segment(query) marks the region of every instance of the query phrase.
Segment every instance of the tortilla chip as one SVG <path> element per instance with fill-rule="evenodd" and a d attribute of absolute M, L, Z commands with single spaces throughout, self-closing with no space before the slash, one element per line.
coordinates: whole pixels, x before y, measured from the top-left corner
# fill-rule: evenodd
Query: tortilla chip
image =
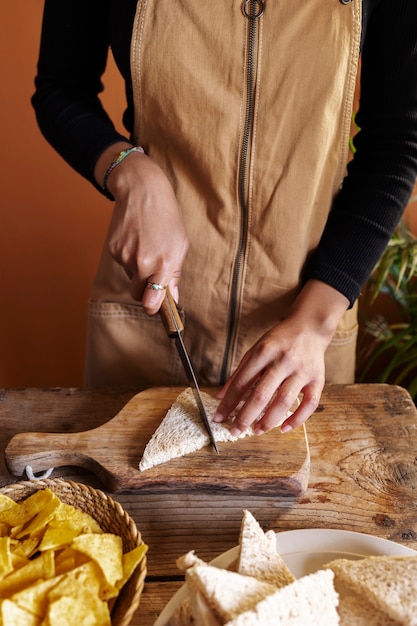
<path fill-rule="evenodd" d="M 123 576 L 121 580 L 117 582 L 117 588 L 121 589 L 123 586 L 131 576 L 136 568 L 142 560 L 147 551 L 148 547 L 143 544 L 138 546 L 129 552 L 124 554 L 122 559 L 123 569 Z"/>
<path fill-rule="evenodd" d="M 10 508 L 15 505 L 15 501 L 5 495 L 0 493 L 0 512 L 4 511 Z"/>
<path fill-rule="evenodd" d="M 45 508 L 58 508 L 60 502 L 57 496 L 49 489 L 44 489 L 35 492 L 23 501 L 17 503 L 13 501 L 13 505 L 0 512 L 0 521 L 7 523 L 11 528 L 22 527 L 39 514 L 42 519 Z"/>
<path fill-rule="evenodd" d="M 73 548 L 87 555 L 99 565 L 110 585 L 115 586 L 117 582 L 123 578 L 123 570 L 122 557 L 123 553 L 121 537 L 110 533 L 105 533 L 101 534 L 84 534 L 75 538 L 72 544 Z"/>
<path fill-rule="evenodd" d="M 11 570 L 12 572 L 13 566 L 11 557 L 10 544 L 10 537 L 0 537 L 0 579 L 7 575 Z"/>
<path fill-rule="evenodd" d="M 33 614 L 38 616 L 39 618 L 43 618 L 46 612 L 48 605 L 48 593 L 57 583 L 61 579 L 56 577 L 48 580 L 42 580 L 12 595 L 11 600 L 22 609 Z"/>
<path fill-rule="evenodd" d="M 67 527 L 76 530 L 78 534 L 87 533 L 101 533 L 103 532 L 100 526 L 96 520 L 88 514 L 68 504 L 62 502 L 56 511 L 54 518 L 49 525 L 52 527 L 57 527 L 63 524 Z"/>
<path fill-rule="evenodd" d="M 50 603 L 45 621 L 45 626 L 73 626 L 78 623 L 84 626 L 111 626 L 111 620 L 109 610 L 107 604 L 89 593 L 88 590 L 84 590 L 82 596 L 77 598 L 73 597 L 64 596 Z"/>
<path fill-rule="evenodd" d="M 0 623 L 4 626 L 40 626 L 41 620 L 37 617 L 20 608 L 13 601 L 6 599 L 4 600 L 0 600 Z"/>
<path fill-rule="evenodd" d="M 18 569 L 11 572 L 0 581 L 0 597 L 9 597 L 14 594 L 37 582 L 38 580 L 52 578 L 55 573 L 53 552 L 45 552 L 37 558 Z"/>

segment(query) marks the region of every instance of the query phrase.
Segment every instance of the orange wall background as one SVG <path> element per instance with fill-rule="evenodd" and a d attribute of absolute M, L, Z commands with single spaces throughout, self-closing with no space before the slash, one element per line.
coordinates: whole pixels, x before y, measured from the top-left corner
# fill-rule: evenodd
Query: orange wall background
<path fill-rule="evenodd" d="M 41 27 L 43 0 L 24 0 L 16 3 L 0 0 L 0 62 L 2 82 L 0 96 L 0 216 L 0 387 L 21 386 L 82 386 L 86 322 L 86 306 L 90 286 L 113 205 L 69 167 L 46 142 L 38 129 L 30 100 L 33 90 Z M 123 87 L 114 65 L 110 62 L 104 83 L 113 87 L 107 90 L 103 101 L 119 129 L 123 107 Z"/>
<path fill-rule="evenodd" d="M 1 134 L 0 169 L 0 387 L 19 387 L 82 386 L 86 324 L 86 307 L 90 287 L 111 213 L 112 204 L 104 198 L 88 183 L 70 169 L 45 141 L 38 130 L 30 101 L 33 92 L 42 16 L 43 0 L 26 0 L 16 3 L 0 0 L 0 65 L 2 81 L 0 96 L 0 124 Z M 111 60 L 104 81 L 106 88 L 103 101 L 117 127 L 122 130 L 121 117 L 124 105 L 122 82 Z M 417 232 L 417 197 L 408 213 Z"/>

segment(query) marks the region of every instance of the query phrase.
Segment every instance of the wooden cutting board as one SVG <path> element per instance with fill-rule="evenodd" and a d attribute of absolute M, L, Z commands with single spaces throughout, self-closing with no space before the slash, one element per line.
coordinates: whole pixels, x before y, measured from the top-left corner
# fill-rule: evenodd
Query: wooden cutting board
<path fill-rule="evenodd" d="M 9 470 L 13 475 L 22 477 L 28 465 L 36 475 L 52 467 L 75 466 L 87 469 L 97 475 L 108 490 L 114 492 L 139 490 L 143 493 L 176 493 L 196 491 L 223 494 L 229 493 L 255 495 L 299 496 L 307 489 L 309 475 L 310 459 L 305 426 L 281 435 L 278 428 L 261 436 L 246 437 L 236 442 L 219 443 L 220 456 L 216 455 L 211 446 L 189 455 L 141 472 L 138 467 L 145 446 L 170 407 L 184 388 L 174 387 L 154 387 L 138 393 L 108 422 L 94 429 L 72 433 L 18 433 L 10 441 L 4 453 Z M 215 396 L 216 390 L 212 388 L 202 390 Z"/>

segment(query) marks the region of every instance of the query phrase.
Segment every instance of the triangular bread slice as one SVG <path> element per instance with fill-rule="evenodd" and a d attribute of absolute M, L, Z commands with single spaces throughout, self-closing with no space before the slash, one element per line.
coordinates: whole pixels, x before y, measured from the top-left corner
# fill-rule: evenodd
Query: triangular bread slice
<path fill-rule="evenodd" d="M 155 466 L 197 451 L 209 445 L 210 439 L 203 425 L 191 388 L 186 388 L 177 398 L 154 433 L 146 446 L 139 464 L 139 469 L 143 471 Z M 202 398 L 211 427 L 216 442 L 223 442 L 236 441 L 245 437 L 254 435 L 253 427 L 250 427 L 238 436 L 233 436 L 230 431 L 233 420 L 233 415 L 227 422 L 221 423 L 213 422 L 213 418 L 220 401 L 205 392 L 201 392 Z M 292 414 L 290 410 L 281 421 L 280 424 Z"/>
<path fill-rule="evenodd" d="M 209 565 L 197 556 L 194 550 L 191 550 L 177 559 L 176 562 L 177 567 L 182 571 L 184 571 L 190 568 L 198 565 L 202 566 Z"/>
<path fill-rule="evenodd" d="M 275 592 L 277 587 L 261 581 L 253 577 L 240 574 L 208 565 L 202 567 L 198 565 L 186 570 L 186 580 L 189 585 L 191 605 L 193 606 L 193 600 L 192 595 L 198 590 L 212 615 L 221 625 L 226 623 L 241 613 L 251 609 L 262 599 Z"/>
<path fill-rule="evenodd" d="M 360 595 L 364 596 L 377 608 L 402 624 L 409 626 L 417 625 L 417 556 L 373 556 L 358 560 L 338 559 L 323 566 L 335 572 L 335 585 L 342 584 Z"/>
<path fill-rule="evenodd" d="M 253 576 L 259 580 L 281 587 L 294 582 L 295 578 L 281 556 L 276 550 L 276 544 L 275 533 L 264 533 L 260 525 L 253 515 L 248 510 L 244 510 L 243 515 L 240 532 L 239 547 L 239 552 L 237 562 L 237 571 L 241 574 Z"/>
<path fill-rule="evenodd" d="M 398 626 L 399 622 L 393 619 L 378 609 L 363 596 L 353 595 L 340 598 L 338 609 L 340 620 L 340 626 Z"/>
<path fill-rule="evenodd" d="M 339 626 L 339 616 L 337 611 L 338 595 L 334 588 L 332 571 L 319 570 L 319 571 L 299 579 L 289 585 L 281 588 L 258 603 L 253 609 L 240 614 L 235 619 L 228 621 L 227 626 Z"/>
<path fill-rule="evenodd" d="M 193 583 L 189 582 L 190 594 L 189 603 L 191 624 L 195 624 L 197 626 L 222 626 L 211 610 L 208 606 L 203 596 L 197 588 L 193 587 Z M 186 622 L 180 626 L 185 626 L 190 623 L 186 621 Z M 170 621 L 168 626 L 172 626 Z"/>
<path fill-rule="evenodd" d="M 178 396 L 146 446 L 138 468 L 142 471 L 175 458 L 181 457 L 206 447 L 210 444 L 210 439 L 203 425 L 191 388 L 187 388 Z M 213 433 L 216 442 L 234 441 L 245 436 L 253 435 L 253 428 L 249 429 L 237 437 L 230 434 L 230 423 L 216 423 L 212 421 L 220 400 L 214 398 L 205 392 L 201 392 L 202 398 Z"/>
<path fill-rule="evenodd" d="M 167 623 L 167 626 L 192 626 L 196 625 L 196 620 L 194 619 L 193 612 L 189 596 L 187 596 L 174 610 Z M 196 610 L 196 607 L 193 609 Z"/>

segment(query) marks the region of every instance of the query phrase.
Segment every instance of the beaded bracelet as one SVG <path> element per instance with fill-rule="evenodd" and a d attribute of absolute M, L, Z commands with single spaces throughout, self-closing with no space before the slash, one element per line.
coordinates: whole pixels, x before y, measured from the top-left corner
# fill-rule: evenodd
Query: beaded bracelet
<path fill-rule="evenodd" d="M 107 169 L 104 176 L 103 180 L 102 189 L 103 194 L 109 199 L 113 201 L 114 199 L 113 195 L 108 191 L 107 186 L 107 181 L 110 174 L 116 166 L 117 167 L 131 152 L 137 152 L 144 153 L 144 149 L 139 146 L 132 146 L 131 148 L 121 151 L 117 156 L 111 163 Z"/>

